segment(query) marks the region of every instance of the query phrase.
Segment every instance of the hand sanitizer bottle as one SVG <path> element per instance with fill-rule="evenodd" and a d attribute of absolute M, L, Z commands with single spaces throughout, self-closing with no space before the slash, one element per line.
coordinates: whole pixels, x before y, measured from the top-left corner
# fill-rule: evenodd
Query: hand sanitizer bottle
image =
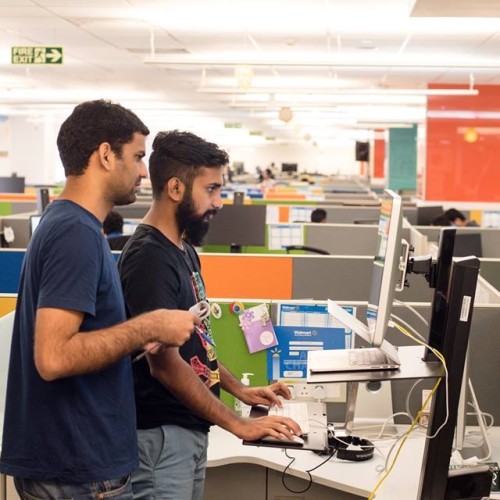
<path fill-rule="evenodd" d="M 234 408 L 236 413 L 242 417 L 247 417 L 249 416 L 251 407 L 248 405 L 235 398 L 235 404 Z M 241 383 L 246 386 L 249 386 L 250 384 L 249 376 L 253 376 L 255 374 L 251 373 L 243 373 L 242 376 Z"/>

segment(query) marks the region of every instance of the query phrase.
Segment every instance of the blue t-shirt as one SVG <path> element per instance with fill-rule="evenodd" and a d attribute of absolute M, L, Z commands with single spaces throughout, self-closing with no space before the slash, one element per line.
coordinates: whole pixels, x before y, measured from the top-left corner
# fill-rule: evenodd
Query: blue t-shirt
<path fill-rule="evenodd" d="M 11 348 L 0 471 L 9 475 L 37 480 L 58 480 L 68 483 L 84 483 L 120 477 L 130 473 L 138 466 L 133 385 L 130 358 L 125 358 L 98 372 L 64 378 L 49 382 L 41 378 L 34 364 L 34 330 L 36 309 L 46 307 L 79 311 L 85 313 L 80 331 L 90 331 L 114 325 L 126 319 L 124 303 L 118 272 L 107 242 L 101 232 L 101 222 L 88 211 L 69 201 L 59 200 L 53 202 L 47 209 L 29 244 L 23 264 Z"/>

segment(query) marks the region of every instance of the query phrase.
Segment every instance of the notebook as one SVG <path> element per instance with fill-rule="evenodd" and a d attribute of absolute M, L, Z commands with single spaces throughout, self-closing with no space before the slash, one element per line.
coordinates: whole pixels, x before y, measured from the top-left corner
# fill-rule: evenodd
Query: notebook
<path fill-rule="evenodd" d="M 319 451 L 328 451 L 328 433 L 326 407 L 325 403 L 310 402 L 306 402 L 309 426 L 307 435 L 301 435 L 303 443 L 299 443 L 287 440 L 281 440 L 268 436 L 262 439 L 255 441 L 242 441 L 246 445 L 261 446 Z M 262 406 L 252 406 L 250 414 L 250 418 L 257 418 L 269 415 L 269 408 Z M 283 401 L 284 406 L 288 404 L 293 405 L 294 402 Z"/>

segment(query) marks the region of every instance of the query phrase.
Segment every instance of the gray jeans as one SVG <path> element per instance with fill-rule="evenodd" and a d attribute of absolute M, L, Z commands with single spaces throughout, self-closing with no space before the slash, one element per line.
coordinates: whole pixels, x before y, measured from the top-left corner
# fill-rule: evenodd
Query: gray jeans
<path fill-rule="evenodd" d="M 140 462 L 139 467 L 132 475 L 132 483 L 134 495 L 134 499 L 161 500 L 203 500 L 205 472 L 207 457 L 208 436 L 206 432 L 189 430 L 178 426 L 166 425 L 161 427 L 145 430 L 138 430 L 138 441 Z"/>
<path fill-rule="evenodd" d="M 21 499 L 26 500 L 102 500 L 106 499 L 121 500 L 132 500 L 133 496 L 130 475 L 122 478 L 90 483 L 80 484 L 66 484 L 59 481 L 37 481 L 26 479 L 14 478 L 15 487 Z"/>

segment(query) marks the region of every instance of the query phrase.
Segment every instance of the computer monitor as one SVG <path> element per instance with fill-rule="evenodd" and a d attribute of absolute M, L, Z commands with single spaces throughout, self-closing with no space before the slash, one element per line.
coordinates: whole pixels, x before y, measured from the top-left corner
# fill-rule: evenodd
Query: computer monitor
<path fill-rule="evenodd" d="M 25 189 L 25 177 L 21 177 L 13 176 L 8 177 L 0 176 L 0 193 L 24 193 Z"/>
<path fill-rule="evenodd" d="M 243 175 L 244 173 L 244 162 L 238 161 L 234 161 L 232 165 L 235 175 Z"/>
<path fill-rule="evenodd" d="M 281 163 L 281 170 L 283 173 L 287 173 L 290 175 L 293 173 L 297 173 L 298 169 L 298 164 L 296 163 Z"/>
<path fill-rule="evenodd" d="M 39 223 L 41 218 L 41 215 L 31 215 L 30 218 L 30 239 L 33 234 Z"/>
<path fill-rule="evenodd" d="M 398 281 L 401 273 L 399 267 L 402 248 L 401 244 L 403 211 L 401 197 L 391 190 L 385 190 L 383 195 L 379 218 L 376 253 L 373 263 L 372 279 L 368 305 L 366 314 L 369 333 L 373 346 L 378 347 L 382 344 L 385 336 L 391 312 Z"/>
<path fill-rule="evenodd" d="M 451 273 L 456 233 L 456 228 L 443 228 L 440 233 L 438 252 L 436 263 L 435 277 L 431 286 L 435 287 L 432 301 L 429 331 L 429 345 L 441 352 L 443 349 L 445 324 L 448 310 L 448 300 L 449 284 Z M 431 351 L 426 350 L 425 360 L 438 360 Z"/>
<path fill-rule="evenodd" d="M 463 233 L 461 232 L 456 234 L 455 239 L 454 251 L 453 256 L 458 257 L 476 256 L 477 258 L 483 258 L 481 233 Z"/>
<path fill-rule="evenodd" d="M 204 244 L 209 245 L 229 245 L 232 252 L 241 252 L 241 247 L 250 245 L 259 246 L 264 246 L 266 243 L 266 205 L 250 205 L 234 204 L 232 205 L 225 205 L 211 221 L 210 225 Z"/>
<path fill-rule="evenodd" d="M 444 209 L 443 206 L 417 206 L 416 208 L 417 212 L 416 216 L 417 220 L 417 225 L 430 225 L 435 217 L 444 213 Z"/>

